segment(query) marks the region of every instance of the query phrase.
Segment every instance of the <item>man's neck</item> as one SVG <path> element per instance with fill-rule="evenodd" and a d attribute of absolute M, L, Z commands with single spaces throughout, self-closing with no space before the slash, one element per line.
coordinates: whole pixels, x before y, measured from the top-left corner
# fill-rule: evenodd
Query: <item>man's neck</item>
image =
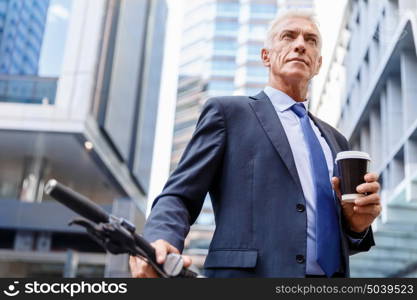
<path fill-rule="evenodd" d="M 308 82 L 287 82 L 279 79 L 277 80 L 270 79 L 268 85 L 274 88 L 283 92 L 289 96 L 294 100 L 298 102 L 302 102 L 306 100 L 307 96 L 308 88 Z"/>

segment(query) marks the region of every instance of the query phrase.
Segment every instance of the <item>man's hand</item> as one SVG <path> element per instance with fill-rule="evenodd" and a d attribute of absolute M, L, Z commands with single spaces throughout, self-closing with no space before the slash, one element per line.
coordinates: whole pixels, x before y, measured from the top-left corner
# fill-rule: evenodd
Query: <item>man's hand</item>
<path fill-rule="evenodd" d="M 129 261 L 130 268 L 132 277 L 137 278 L 157 278 L 159 277 L 153 267 L 138 257 L 130 256 Z M 168 253 L 175 253 L 180 254 L 177 248 L 165 241 L 160 239 L 150 244 L 155 248 L 157 263 L 162 265 L 165 261 L 165 260 Z M 183 257 L 184 267 L 186 268 L 190 266 L 192 262 L 190 257 L 186 256 L 181 256 Z"/>
<path fill-rule="evenodd" d="M 357 187 L 356 189 L 358 193 L 363 194 L 367 193 L 366 196 L 358 198 L 353 203 L 347 202 L 341 200 L 340 183 L 339 178 L 335 177 L 332 178 L 332 185 L 341 203 L 344 216 L 350 227 L 349 229 L 355 232 L 362 232 L 368 228 L 376 218 L 380 215 L 381 211 L 380 197 L 378 193 L 380 189 L 380 184 L 377 182 L 378 178 L 377 174 L 373 173 L 369 173 L 364 176 L 365 182 Z"/>

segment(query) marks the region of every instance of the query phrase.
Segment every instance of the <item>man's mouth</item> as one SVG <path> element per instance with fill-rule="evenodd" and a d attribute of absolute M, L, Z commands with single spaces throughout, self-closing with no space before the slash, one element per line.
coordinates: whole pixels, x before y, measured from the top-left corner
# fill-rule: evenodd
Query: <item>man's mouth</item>
<path fill-rule="evenodd" d="M 308 66 L 309 64 L 304 60 L 300 58 L 292 58 L 294 59 L 289 59 L 288 62 L 291 62 L 296 61 L 301 62 Z"/>

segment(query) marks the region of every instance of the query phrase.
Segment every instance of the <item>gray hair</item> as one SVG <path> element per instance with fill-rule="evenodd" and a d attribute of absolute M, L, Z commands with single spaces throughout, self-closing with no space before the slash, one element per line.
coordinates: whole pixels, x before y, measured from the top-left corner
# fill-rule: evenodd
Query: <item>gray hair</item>
<path fill-rule="evenodd" d="M 274 39 L 277 33 L 277 29 L 279 24 L 283 21 L 289 18 L 301 18 L 306 19 L 310 21 L 317 27 L 319 35 L 319 47 L 321 50 L 322 40 L 321 34 L 319 28 L 319 24 L 313 11 L 311 10 L 283 10 L 276 16 L 274 20 L 271 21 L 264 44 L 264 48 L 271 49 L 273 46 Z"/>

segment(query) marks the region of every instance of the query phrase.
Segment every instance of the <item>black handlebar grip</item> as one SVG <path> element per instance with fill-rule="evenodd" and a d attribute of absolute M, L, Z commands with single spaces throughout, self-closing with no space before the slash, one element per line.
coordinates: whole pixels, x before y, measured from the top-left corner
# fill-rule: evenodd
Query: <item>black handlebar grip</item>
<path fill-rule="evenodd" d="M 96 223 L 105 223 L 109 222 L 109 214 L 105 211 L 99 206 L 84 196 L 59 183 L 54 179 L 50 179 L 46 185 L 44 191 L 53 198 L 62 204 L 66 206 L 80 215 Z"/>

